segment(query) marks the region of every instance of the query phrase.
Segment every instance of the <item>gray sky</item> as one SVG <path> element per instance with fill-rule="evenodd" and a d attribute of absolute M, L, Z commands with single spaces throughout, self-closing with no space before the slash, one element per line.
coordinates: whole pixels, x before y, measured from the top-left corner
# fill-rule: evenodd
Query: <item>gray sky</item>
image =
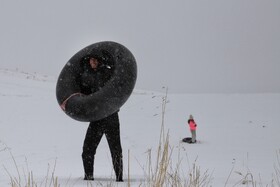
<path fill-rule="evenodd" d="M 106 0 L 100 1 L 90 0 L 76 1 L 72 0 L 48 1 L 27 0 L 23 1 L 10 0 L 1 2 L 0 11 L 0 22 L 1 26 L 0 35 L 0 68 L 18 68 L 25 71 L 34 71 L 57 76 L 65 64 L 77 51 L 90 44 L 105 40 L 109 40 L 119 42 L 131 50 L 137 60 L 138 68 L 138 77 L 136 88 L 140 89 L 161 91 L 163 86 L 168 87 L 170 92 L 191 93 L 239 93 L 262 92 L 280 92 L 280 0 L 274 0 L 180 0 L 176 1 L 164 0 L 143 0 L 139 1 L 125 0 Z"/>

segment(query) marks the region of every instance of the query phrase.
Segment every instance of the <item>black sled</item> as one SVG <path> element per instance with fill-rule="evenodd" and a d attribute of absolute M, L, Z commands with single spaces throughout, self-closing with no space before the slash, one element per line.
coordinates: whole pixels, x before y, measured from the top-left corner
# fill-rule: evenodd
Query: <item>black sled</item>
<path fill-rule="evenodd" d="M 185 137 L 187 138 L 183 138 L 182 141 L 186 143 L 193 144 L 191 143 L 196 143 L 196 141 L 194 142 L 192 142 L 192 138 L 190 137 Z"/>

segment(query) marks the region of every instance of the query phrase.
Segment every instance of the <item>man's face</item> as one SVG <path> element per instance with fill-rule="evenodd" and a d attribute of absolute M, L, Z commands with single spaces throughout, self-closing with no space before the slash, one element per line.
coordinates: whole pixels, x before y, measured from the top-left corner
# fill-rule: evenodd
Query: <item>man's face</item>
<path fill-rule="evenodd" d="M 90 58 L 89 62 L 91 67 L 93 70 L 97 70 L 97 69 L 99 62 L 98 60 L 94 58 Z"/>

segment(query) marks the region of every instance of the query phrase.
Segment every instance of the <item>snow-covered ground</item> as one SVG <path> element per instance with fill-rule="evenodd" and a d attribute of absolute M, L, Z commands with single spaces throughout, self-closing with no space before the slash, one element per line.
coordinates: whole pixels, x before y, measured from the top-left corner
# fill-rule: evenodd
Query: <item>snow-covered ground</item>
<path fill-rule="evenodd" d="M 129 171 L 131 186 L 139 186 L 145 179 L 144 169 L 147 165 L 148 150 L 152 149 L 152 160 L 154 165 L 159 140 L 162 121 L 162 102 L 166 89 L 163 89 L 162 93 L 149 91 L 135 90 L 125 105 L 121 108 L 120 115 L 122 144 L 124 157 L 124 183 L 115 183 L 110 154 L 107 143 L 104 136 L 98 148 L 95 163 L 95 181 L 90 183 L 82 180 L 83 174 L 81 155 L 83 141 L 88 124 L 76 121 L 70 118 L 62 112 L 57 103 L 55 95 L 56 78 L 45 75 L 24 72 L 17 70 L 0 69 L 0 111 L 1 115 L 0 122 L 0 186 L 10 186 L 10 176 L 17 178 L 19 174 L 23 184 L 28 174 L 31 170 L 34 180 L 39 184 L 44 183 L 46 176 L 50 176 L 54 170 L 54 175 L 58 177 L 58 183 L 62 186 L 91 186 L 112 184 L 116 186 L 127 186 Z M 257 183 L 262 185 L 271 184 L 275 171 L 275 165 L 279 168 L 277 156 L 280 152 L 280 94 L 168 94 L 164 122 L 165 132 L 169 131 L 170 146 L 173 150 L 171 158 L 174 165 L 180 162 L 180 169 L 187 176 L 194 163 L 200 168 L 201 173 L 207 172 L 212 176 L 211 186 L 233 186 L 244 178 L 246 174 L 251 173 Z M 190 134 L 187 124 L 189 114 L 193 115 L 198 125 L 197 135 L 199 143 L 195 144 L 183 144 L 180 140 Z"/>

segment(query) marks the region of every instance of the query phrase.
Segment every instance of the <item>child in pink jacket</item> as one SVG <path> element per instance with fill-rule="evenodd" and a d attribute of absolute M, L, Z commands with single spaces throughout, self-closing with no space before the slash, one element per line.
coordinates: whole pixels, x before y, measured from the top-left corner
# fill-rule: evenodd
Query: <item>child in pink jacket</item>
<path fill-rule="evenodd" d="M 189 118 L 188 122 L 192 136 L 192 138 L 191 142 L 188 143 L 196 143 L 196 129 L 197 125 L 195 121 L 194 120 L 192 115 L 190 115 Z"/>

